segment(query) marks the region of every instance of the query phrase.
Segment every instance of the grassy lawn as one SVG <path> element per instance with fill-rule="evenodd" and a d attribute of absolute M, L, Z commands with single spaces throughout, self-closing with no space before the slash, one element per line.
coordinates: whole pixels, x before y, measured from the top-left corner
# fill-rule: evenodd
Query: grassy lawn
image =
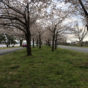
<path fill-rule="evenodd" d="M 16 52 L 7 55 L 1 56 L 0 57 L 0 88 L 88 88 L 88 55 L 86 54 L 70 51 L 69 50 L 59 49 L 57 51 L 53 52 L 50 51 L 50 48 L 46 47 L 45 48 L 38 50 L 40 49 L 36 49 L 38 48 L 33 49 L 33 56 L 29 57 L 26 56 L 25 50 L 16 51 Z"/>

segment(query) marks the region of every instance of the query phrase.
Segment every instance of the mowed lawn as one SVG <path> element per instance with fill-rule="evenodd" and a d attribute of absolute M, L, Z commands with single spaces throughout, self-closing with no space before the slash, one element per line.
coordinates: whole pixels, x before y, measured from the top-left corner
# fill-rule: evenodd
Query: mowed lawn
<path fill-rule="evenodd" d="M 80 53 L 67 50 L 61 49 L 56 50 L 55 52 L 51 52 L 51 49 L 47 47 L 44 47 L 41 49 L 36 48 L 31 51 L 33 51 L 33 55 L 29 57 L 26 56 L 26 52 L 25 48 L 24 50 L 17 51 L 13 53 L 7 54 L 9 55 L 0 56 L 0 88 L 88 88 L 88 54 Z"/>

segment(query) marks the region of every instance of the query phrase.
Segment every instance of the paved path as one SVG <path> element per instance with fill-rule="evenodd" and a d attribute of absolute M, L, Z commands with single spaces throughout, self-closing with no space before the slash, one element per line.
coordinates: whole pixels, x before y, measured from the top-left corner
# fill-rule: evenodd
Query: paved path
<path fill-rule="evenodd" d="M 80 52 L 88 53 L 88 48 L 81 47 L 69 46 L 59 45 L 58 47 L 60 48 L 72 50 Z"/>
<path fill-rule="evenodd" d="M 24 48 L 11 48 L 7 49 L 0 49 L 0 55 L 2 55 L 10 53 L 18 50 L 23 49 Z"/>

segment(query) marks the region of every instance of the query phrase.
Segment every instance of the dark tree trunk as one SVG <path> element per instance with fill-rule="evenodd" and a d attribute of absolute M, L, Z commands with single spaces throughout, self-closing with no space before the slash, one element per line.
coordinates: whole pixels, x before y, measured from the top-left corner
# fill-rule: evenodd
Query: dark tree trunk
<path fill-rule="evenodd" d="M 41 34 L 39 34 L 39 47 L 40 49 L 42 44 L 41 39 Z"/>
<path fill-rule="evenodd" d="M 28 33 L 24 36 L 26 37 L 27 45 L 27 56 L 31 56 L 32 55 L 31 48 L 31 35 L 32 34 Z"/>
<path fill-rule="evenodd" d="M 88 15 L 88 13 L 82 1 L 83 0 L 79 0 L 79 2 L 86 16 Z"/>
<path fill-rule="evenodd" d="M 35 47 L 34 42 L 34 37 L 33 40 L 33 49 Z"/>
<path fill-rule="evenodd" d="M 55 49 L 57 49 L 57 37 L 56 35 L 55 44 Z"/>
<path fill-rule="evenodd" d="M 52 53 L 54 51 L 55 47 L 55 34 L 53 35 L 52 44 Z"/>
<path fill-rule="evenodd" d="M 82 1 L 83 0 L 79 0 L 79 2 L 85 14 L 85 16 L 87 20 L 87 25 L 86 23 L 87 29 L 88 31 L 88 13 Z"/>
<path fill-rule="evenodd" d="M 80 46 L 82 47 L 83 46 L 83 42 L 81 40 L 80 42 Z"/>
<path fill-rule="evenodd" d="M 83 47 L 83 44 L 81 42 L 81 47 Z"/>
<path fill-rule="evenodd" d="M 7 48 L 9 47 L 8 43 L 7 46 L 6 44 Z"/>
<path fill-rule="evenodd" d="M 47 40 L 46 43 L 46 45 L 51 46 L 50 41 L 51 40 Z"/>
<path fill-rule="evenodd" d="M 38 40 L 37 38 L 36 45 L 38 48 Z"/>
<path fill-rule="evenodd" d="M 10 42 L 7 42 L 5 43 L 7 48 L 8 48 L 10 44 L 8 43 Z"/>
<path fill-rule="evenodd" d="M 31 56 L 32 55 L 31 46 L 31 38 L 30 25 L 30 16 L 29 7 L 29 3 L 27 3 L 27 15 L 25 15 L 26 28 L 26 32 L 25 35 L 27 43 L 27 56 Z"/>
<path fill-rule="evenodd" d="M 22 45 L 23 39 L 20 39 L 20 47 L 22 47 Z"/>

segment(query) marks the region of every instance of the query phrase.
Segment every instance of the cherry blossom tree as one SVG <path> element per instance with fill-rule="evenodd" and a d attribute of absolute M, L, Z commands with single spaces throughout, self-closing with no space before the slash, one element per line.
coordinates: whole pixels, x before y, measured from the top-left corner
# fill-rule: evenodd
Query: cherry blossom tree
<path fill-rule="evenodd" d="M 23 0 L 23 2 L 18 0 L 1 0 L 0 5 L 0 20 L 3 20 L 0 22 L 0 26 L 1 25 L 11 28 L 13 27 L 20 30 L 24 33 L 27 43 L 27 54 L 28 56 L 32 55 L 31 48 L 31 33 L 30 29 L 31 25 L 35 23 L 39 15 L 40 16 L 41 16 L 39 12 L 41 12 L 42 9 L 46 7 L 45 1 L 39 0 Z"/>

